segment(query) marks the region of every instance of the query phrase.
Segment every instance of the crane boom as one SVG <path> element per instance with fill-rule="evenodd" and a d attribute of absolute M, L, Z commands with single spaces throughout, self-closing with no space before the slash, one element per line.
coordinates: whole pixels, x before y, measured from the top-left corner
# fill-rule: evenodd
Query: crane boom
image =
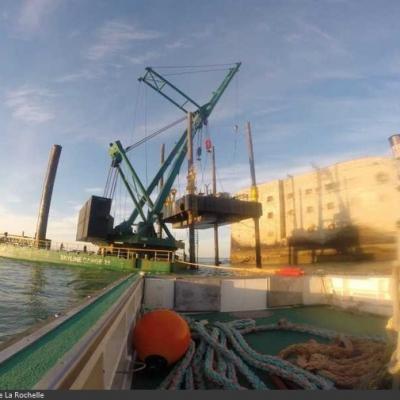
<path fill-rule="evenodd" d="M 120 165 L 123 161 L 126 164 L 131 175 L 133 184 L 140 190 L 139 198 L 136 198 L 127 178 L 122 175 L 122 179 L 135 206 L 131 214 L 125 221 L 114 227 L 111 239 L 118 237 L 119 240 L 137 245 L 141 243 L 157 245 L 164 242 L 164 248 L 177 248 L 177 243 L 162 220 L 162 208 L 171 191 L 174 182 L 184 161 L 188 150 L 187 141 L 187 128 L 179 139 L 147 188 L 145 188 L 126 154 L 126 150 L 118 140 L 110 144 L 109 153 L 112 159 L 112 166 L 117 168 L 118 174 L 123 174 Z M 237 63 L 229 69 L 227 74 L 208 102 L 201 106 L 194 100 L 152 68 L 147 66 L 144 76 L 139 79 L 161 95 L 182 111 L 188 113 L 186 106 L 188 104 L 196 108 L 193 112 L 192 139 L 207 122 L 208 118 L 231 81 L 240 68 L 241 63 Z M 158 238 L 153 225 L 157 220 L 168 237 L 165 239 Z M 150 197 L 164 175 L 164 184 L 161 191 L 153 202 Z M 140 214 L 143 221 L 138 224 L 136 234 L 132 230 L 132 226 Z M 179 99 L 173 98 L 170 94 L 166 93 L 167 89 L 175 94 Z M 147 206 L 147 216 L 143 210 L 143 206 Z M 170 171 L 166 172 L 171 165 Z"/>

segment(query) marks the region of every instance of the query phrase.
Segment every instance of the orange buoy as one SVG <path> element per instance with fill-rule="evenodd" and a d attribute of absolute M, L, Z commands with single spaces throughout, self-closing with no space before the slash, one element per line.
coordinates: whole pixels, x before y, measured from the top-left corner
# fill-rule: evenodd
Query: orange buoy
<path fill-rule="evenodd" d="M 184 355 L 189 347 L 191 338 L 189 327 L 186 321 L 174 311 L 164 309 L 162 310 L 157 310 L 146 313 L 137 323 L 133 331 L 133 345 L 137 352 L 139 358 L 147 364 L 150 368 L 159 369 L 163 367 L 176 362 Z"/>

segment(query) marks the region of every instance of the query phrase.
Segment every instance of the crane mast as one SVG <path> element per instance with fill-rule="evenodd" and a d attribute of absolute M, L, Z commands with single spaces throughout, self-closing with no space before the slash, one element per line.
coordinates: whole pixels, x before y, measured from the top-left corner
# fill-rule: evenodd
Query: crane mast
<path fill-rule="evenodd" d="M 125 148 L 119 140 L 110 143 L 109 152 L 112 161 L 111 166 L 115 168 L 125 187 L 134 205 L 132 212 L 128 218 L 108 231 L 106 237 L 101 240 L 112 243 L 117 241 L 125 246 L 146 247 L 160 248 L 174 250 L 182 246 L 172 235 L 163 220 L 162 212 L 164 205 L 168 198 L 175 180 L 188 152 L 188 128 L 183 133 L 162 164 L 147 188 L 143 184 L 127 155 L 130 147 Z M 192 116 L 191 135 L 192 140 L 206 123 L 216 105 L 240 67 L 241 63 L 235 63 L 228 71 L 225 77 L 208 102 L 202 105 L 198 103 L 159 73 L 150 67 L 146 67 L 145 74 L 139 80 L 150 87 L 187 115 L 190 111 Z M 154 189 L 158 187 L 161 180 L 163 180 L 163 184 L 159 193 L 153 202 L 152 197 Z M 165 237 L 156 232 L 154 224 L 157 223 L 161 231 L 165 233 Z M 133 231 L 133 226 L 140 215 L 141 221 L 136 224 L 136 231 Z M 122 165 L 124 165 L 129 174 L 125 175 Z"/>

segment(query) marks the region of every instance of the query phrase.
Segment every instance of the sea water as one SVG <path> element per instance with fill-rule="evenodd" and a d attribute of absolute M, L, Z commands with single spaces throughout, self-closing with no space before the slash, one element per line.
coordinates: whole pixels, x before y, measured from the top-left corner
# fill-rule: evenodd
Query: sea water
<path fill-rule="evenodd" d="M 5 259 L 0 258 L 0 344 L 23 332 L 38 323 L 72 308 L 82 302 L 85 298 L 125 275 L 126 273 L 88 268 L 41 264 Z"/>

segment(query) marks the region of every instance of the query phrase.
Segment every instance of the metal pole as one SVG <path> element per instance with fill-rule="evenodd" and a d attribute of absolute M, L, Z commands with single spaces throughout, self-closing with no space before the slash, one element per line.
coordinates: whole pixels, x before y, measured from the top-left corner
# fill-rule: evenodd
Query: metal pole
<path fill-rule="evenodd" d="M 60 145 L 53 145 L 53 146 L 50 152 L 49 160 L 46 174 L 44 182 L 38 217 L 37 223 L 36 234 L 35 239 L 36 237 L 37 246 L 40 247 L 45 244 L 43 242 L 46 238 L 48 219 L 52 195 L 56 174 L 59 160 L 62 148 Z"/>
<path fill-rule="evenodd" d="M 394 372 L 392 384 L 392 389 L 398 390 L 400 386 L 400 376 L 399 372 L 400 358 L 400 298 L 399 294 L 400 274 L 400 221 L 397 221 L 397 260 L 393 262 L 392 273 L 392 293 L 393 315 L 393 327 L 394 331 L 397 336 L 397 343 L 395 351 L 394 361 L 393 366 Z M 395 161 L 399 164 L 399 159 Z M 400 174 L 399 165 L 398 170 Z"/>
<path fill-rule="evenodd" d="M 258 192 L 256 183 L 255 170 L 254 155 L 252 139 L 250 122 L 247 122 L 247 141 L 249 157 L 250 169 L 252 186 L 251 187 L 251 201 L 258 201 Z M 259 218 L 254 218 L 255 236 L 256 268 L 262 268 L 261 250 L 260 237 Z"/>
<path fill-rule="evenodd" d="M 187 184 L 187 193 L 194 196 L 195 190 L 193 159 L 193 154 L 192 131 L 192 113 L 188 111 L 187 140 L 188 167 Z M 195 236 L 193 211 L 189 210 L 188 214 L 189 236 L 189 262 L 194 264 L 196 261 Z M 194 266 L 191 267 L 194 268 Z"/>
<path fill-rule="evenodd" d="M 164 142 L 161 146 L 161 150 L 160 159 L 161 166 L 164 164 L 165 160 L 165 146 Z M 164 185 L 164 183 L 163 174 L 160 178 L 159 187 L 160 193 Z M 162 238 L 162 227 L 161 223 L 159 223 L 158 232 L 159 237 Z"/>
<path fill-rule="evenodd" d="M 400 276 L 400 221 L 396 220 L 397 236 L 397 260 L 393 263 L 392 272 L 392 291 L 393 313 L 393 328 L 396 333 L 397 330 L 397 346 L 396 346 L 393 369 L 395 370 L 393 378 L 392 389 L 398 389 L 400 385 L 400 376 L 399 372 L 400 360 L 400 298 L 399 294 Z M 400 178 L 400 135 L 393 135 L 388 139 L 391 146 L 397 169 L 398 179 Z"/>
<path fill-rule="evenodd" d="M 323 224 L 322 207 L 322 179 L 321 168 L 317 165 L 313 163 L 311 163 L 311 164 L 313 168 L 316 172 L 317 185 L 318 195 L 318 230 L 320 235 L 322 235 Z"/>
<path fill-rule="evenodd" d="M 293 207 L 293 229 L 296 230 L 297 228 L 297 222 L 296 203 L 296 197 L 295 188 L 294 179 L 293 175 L 288 174 L 287 176 L 289 177 L 291 181 L 291 184 L 293 199 L 292 203 Z"/>
<path fill-rule="evenodd" d="M 300 224 L 300 229 L 302 230 L 304 229 L 303 218 L 303 204 L 302 195 L 302 191 L 303 190 L 299 189 L 299 206 Z"/>
<path fill-rule="evenodd" d="M 220 265 L 219 256 L 219 244 L 218 229 L 218 225 L 217 221 L 214 225 L 214 241 L 215 261 L 215 265 Z M 215 148 L 213 145 L 212 150 L 212 176 L 213 182 L 212 180 L 213 186 L 213 194 L 215 197 L 217 193 L 216 182 L 216 167 L 215 152 Z"/>

